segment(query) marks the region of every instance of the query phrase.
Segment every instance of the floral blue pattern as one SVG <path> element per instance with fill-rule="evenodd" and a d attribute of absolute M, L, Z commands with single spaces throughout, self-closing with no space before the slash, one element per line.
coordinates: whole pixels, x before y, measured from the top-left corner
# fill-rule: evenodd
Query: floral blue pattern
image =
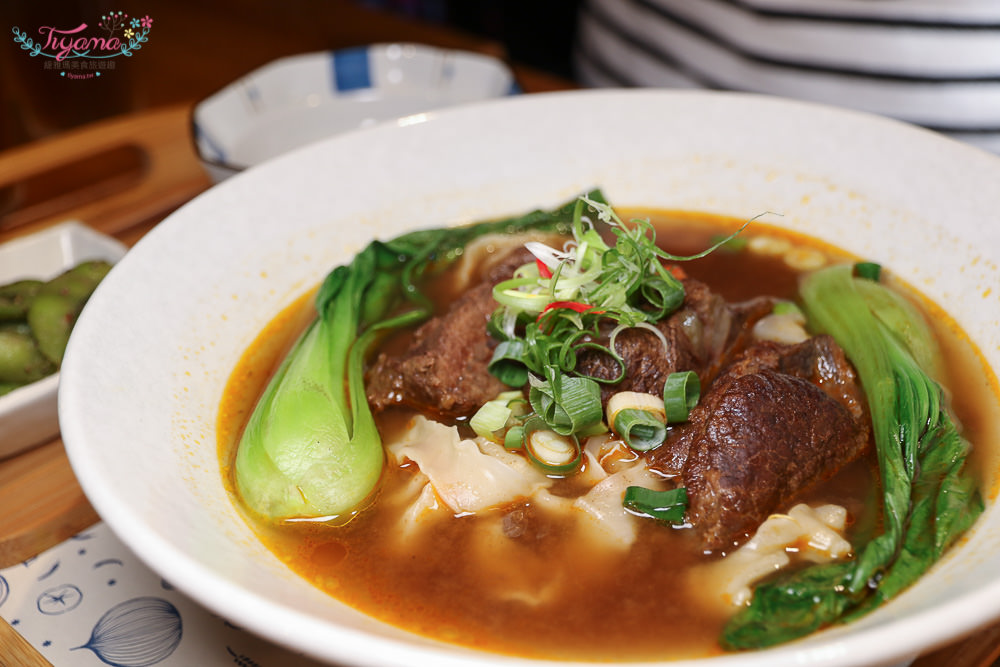
<path fill-rule="evenodd" d="M 115 667 L 144 667 L 162 662 L 171 655 L 180 643 L 183 635 L 183 626 L 180 614 L 174 605 L 161 598 L 151 597 L 141 597 L 132 599 L 114 606 L 102 616 L 92 630 L 89 641 L 80 648 L 90 649 L 104 662 Z"/>

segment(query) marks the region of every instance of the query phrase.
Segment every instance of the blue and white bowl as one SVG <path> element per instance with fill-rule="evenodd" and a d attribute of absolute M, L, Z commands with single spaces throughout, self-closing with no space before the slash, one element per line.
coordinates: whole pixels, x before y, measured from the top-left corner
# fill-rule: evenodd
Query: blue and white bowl
<path fill-rule="evenodd" d="M 194 140 L 201 161 L 216 182 L 277 155 L 332 135 L 394 119 L 401 119 L 439 108 L 509 95 L 519 91 L 511 70 L 498 59 L 478 53 L 441 49 L 415 44 L 379 44 L 361 47 L 281 58 L 254 71 L 196 105 L 193 117 Z"/>

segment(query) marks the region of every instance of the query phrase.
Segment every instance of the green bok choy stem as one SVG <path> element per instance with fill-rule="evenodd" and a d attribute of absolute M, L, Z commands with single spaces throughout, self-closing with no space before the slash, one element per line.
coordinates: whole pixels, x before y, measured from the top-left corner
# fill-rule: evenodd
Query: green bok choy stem
<path fill-rule="evenodd" d="M 902 297 L 877 282 L 852 275 L 852 266 L 837 266 L 819 271 L 805 278 L 800 291 L 812 326 L 834 336 L 856 368 L 869 403 L 882 484 L 883 502 L 883 532 L 864 545 L 856 546 L 856 559 L 815 566 L 758 585 L 751 604 L 739 612 L 724 629 L 722 643 L 729 649 L 757 648 L 795 639 L 831 623 L 846 621 L 864 614 L 909 586 L 936 561 L 982 512 L 983 503 L 965 463 L 969 447 L 946 409 L 943 392 L 925 368 L 935 356 L 935 342 L 922 316 Z"/>
<path fill-rule="evenodd" d="M 306 519 L 343 520 L 363 506 L 378 484 L 384 462 L 381 441 L 366 398 L 363 377 L 365 356 L 372 343 L 385 331 L 417 323 L 429 317 L 433 307 L 419 287 L 425 278 L 452 263 L 471 240 L 487 234 L 512 233 L 531 230 L 569 232 L 575 200 L 553 211 L 536 211 L 520 217 L 462 227 L 417 230 L 387 242 L 373 241 L 348 265 L 337 267 L 326 278 L 316 297 L 317 318 L 298 339 L 257 402 L 239 442 L 234 468 L 237 492 L 250 510 L 270 520 Z"/>

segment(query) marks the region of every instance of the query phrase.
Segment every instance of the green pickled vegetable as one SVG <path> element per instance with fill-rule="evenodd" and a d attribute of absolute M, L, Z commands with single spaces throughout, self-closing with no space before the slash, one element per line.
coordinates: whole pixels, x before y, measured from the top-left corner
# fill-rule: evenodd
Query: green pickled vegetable
<path fill-rule="evenodd" d="M 31 303 L 40 289 L 44 285 L 43 281 L 31 279 L 25 279 L 0 286 L 0 322 L 20 321 L 25 319 Z"/>
<path fill-rule="evenodd" d="M 12 329 L 2 329 L 0 333 L 0 383 L 14 385 L 22 385 L 37 381 L 55 372 L 57 366 L 40 351 L 36 342 L 30 333 L 26 333 Z"/>
<path fill-rule="evenodd" d="M 350 264 L 333 269 L 321 287 L 316 300 L 317 318 L 296 343 L 265 390 L 253 412 L 238 446 L 235 467 L 236 487 L 247 508 L 269 520 L 308 519 L 344 521 L 364 506 L 377 486 L 383 464 L 381 441 L 365 395 L 363 371 L 365 357 L 373 342 L 386 331 L 420 322 L 432 314 L 432 303 L 420 290 L 425 279 L 458 259 L 469 242 L 482 235 L 537 230 L 569 232 L 575 201 L 554 211 L 536 211 L 521 217 L 463 227 L 419 230 L 387 242 L 373 241 Z"/>
<path fill-rule="evenodd" d="M 39 290 L 38 294 L 58 294 L 77 300 L 86 300 L 93 292 L 110 270 L 111 264 L 102 260 L 92 260 L 80 263 L 45 283 Z"/>
<path fill-rule="evenodd" d="M 738 613 L 725 628 L 721 642 L 730 650 L 765 647 L 799 637 L 831 624 L 856 619 L 902 591 L 920 577 L 979 516 L 984 506 L 965 461 L 970 447 L 948 412 L 942 388 L 931 378 L 930 360 L 936 358 L 936 343 L 918 310 L 881 284 L 853 275 L 850 265 L 816 271 L 805 279 L 801 292 L 811 325 L 834 336 L 856 368 L 870 407 L 883 493 L 883 532 L 858 548 L 855 560 L 810 567 L 772 580 L 756 588 L 751 604 Z"/>
<path fill-rule="evenodd" d="M 73 327 L 87 301 L 100 282 L 112 267 L 109 263 L 102 261 L 90 261 L 79 264 L 41 286 L 32 301 L 25 316 L 38 343 L 39 349 L 55 364 L 60 364 Z"/>
<path fill-rule="evenodd" d="M 66 296 L 55 294 L 44 294 L 36 297 L 28 314 L 28 321 L 38 341 L 39 349 L 55 364 L 60 364 L 72 330 L 85 303 Z"/>
<path fill-rule="evenodd" d="M 58 371 L 72 328 L 90 295 L 110 269 L 110 264 L 103 261 L 89 261 L 77 265 L 47 282 L 33 279 L 24 279 L 0 286 L 0 396 Z"/>

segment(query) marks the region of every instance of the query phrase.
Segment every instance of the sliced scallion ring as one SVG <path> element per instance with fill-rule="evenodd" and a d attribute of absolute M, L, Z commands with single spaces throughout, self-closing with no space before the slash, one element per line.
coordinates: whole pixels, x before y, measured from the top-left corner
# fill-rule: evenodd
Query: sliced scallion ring
<path fill-rule="evenodd" d="M 585 440 L 590 437 L 607 433 L 609 429 L 601 420 L 589 426 L 577 431 L 574 434 L 577 438 Z"/>
<path fill-rule="evenodd" d="M 614 432 L 620 436 L 631 449 L 638 451 L 649 451 L 659 446 L 664 442 L 666 435 L 666 424 L 649 411 L 637 409 L 626 409 L 618 412 L 613 427 Z"/>
<path fill-rule="evenodd" d="M 642 293 L 646 300 L 656 308 L 661 318 L 674 311 L 683 303 L 685 296 L 685 289 L 678 280 L 668 273 L 664 272 L 664 276 L 651 278 L 641 284 Z"/>
<path fill-rule="evenodd" d="M 692 371 L 670 373 L 664 385 L 663 400 L 667 424 L 686 422 L 690 412 L 697 404 L 700 397 L 700 382 L 696 373 Z"/>
<path fill-rule="evenodd" d="M 662 444 L 666 436 L 666 419 L 663 399 L 651 394 L 636 392 L 624 391 L 613 394 L 607 402 L 606 416 L 611 429 L 623 439 L 628 446 L 637 451 L 648 451 Z"/>
<path fill-rule="evenodd" d="M 660 398 L 654 395 L 640 392 L 622 391 L 612 395 L 607 402 L 606 415 L 609 424 L 613 424 L 619 411 L 630 409 L 647 410 L 659 417 L 662 422 L 665 418 L 665 414 L 663 402 Z"/>
<path fill-rule="evenodd" d="M 523 425 L 516 425 L 508 429 L 504 437 L 504 447 L 508 450 L 519 450 L 523 449 L 524 441 L 524 429 Z"/>
<path fill-rule="evenodd" d="M 470 420 L 469 425 L 477 435 L 495 442 L 500 442 L 503 438 L 503 433 L 511 417 L 515 415 L 515 410 L 518 415 L 523 414 L 523 406 L 524 400 L 520 391 L 507 391 L 499 394 L 495 399 L 488 401 L 480 407 Z"/>
<path fill-rule="evenodd" d="M 566 475 L 575 472 L 582 462 L 582 449 L 575 435 L 563 435 L 551 429 L 543 419 L 536 416 L 528 419 L 523 426 L 522 439 L 523 449 L 530 460 L 547 474 L 554 475 Z"/>

